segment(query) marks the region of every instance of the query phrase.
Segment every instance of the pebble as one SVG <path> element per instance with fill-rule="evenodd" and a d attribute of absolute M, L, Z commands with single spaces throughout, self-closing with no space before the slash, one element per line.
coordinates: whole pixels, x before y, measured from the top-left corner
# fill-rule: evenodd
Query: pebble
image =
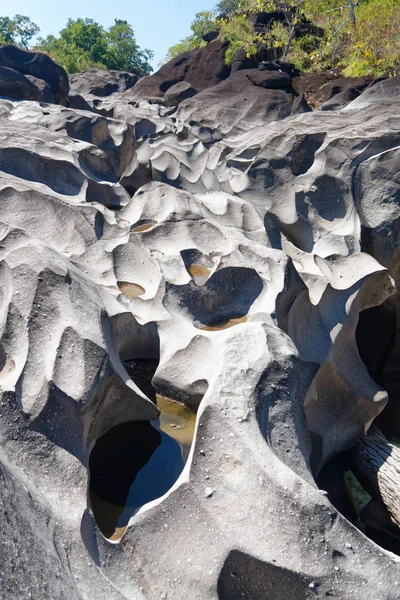
<path fill-rule="evenodd" d="M 350 543 L 346 543 L 345 545 L 346 549 L 352 550 L 353 548 L 351 544 Z"/>
<path fill-rule="evenodd" d="M 211 497 L 213 494 L 213 489 L 210 487 L 206 487 L 204 491 L 205 491 L 205 496 L 207 497 Z"/>

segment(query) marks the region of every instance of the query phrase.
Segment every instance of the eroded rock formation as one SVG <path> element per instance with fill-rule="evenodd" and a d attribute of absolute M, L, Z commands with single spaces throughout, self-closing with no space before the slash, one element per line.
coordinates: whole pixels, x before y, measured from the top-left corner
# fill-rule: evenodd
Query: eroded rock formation
<path fill-rule="evenodd" d="M 359 352 L 361 313 L 384 305 L 395 321 L 399 223 L 398 161 L 400 108 L 397 95 L 362 99 L 337 112 L 310 112 L 285 76 L 254 79 L 243 69 L 218 85 L 204 89 L 191 82 L 200 93 L 171 109 L 144 79 L 126 93 L 117 92 L 93 105 L 92 90 L 86 101 L 97 113 L 37 102 L 0 100 L 0 440 L 0 515 L 1 597 L 7 600 L 112 599 L 293 600 L 332 597 L 344 600 L 394 600 L 400 596 L 400 559 L 373 543 L 340 514 L 314 480 L 329 460 L 354 445 L 388 403 L 388 395 L 372 367 L 394 357 L 398 337 L 370 352 L 374 356 L 367 366 Z M 186 466 L 172 490 L 134 514 L 121 541 L 112 543 L 102 535 L 92 513 L 88 491 L 90 453 L 101 436 L 124 422 L 157 420 L 159 410 L 124 364 L 137 358 L 158 361 L 152 384 L 157 393 L 199 407 L 195 437 Z M 138 86 L 160 101 L 133 98 Z"/>

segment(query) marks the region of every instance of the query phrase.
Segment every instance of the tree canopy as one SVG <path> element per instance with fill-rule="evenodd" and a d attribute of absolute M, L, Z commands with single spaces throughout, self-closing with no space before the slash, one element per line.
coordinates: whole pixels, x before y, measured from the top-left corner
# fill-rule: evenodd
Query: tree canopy
<path fill-rule="evenodd" d="M 115 19 L 114 24 L 108 30 L 92 19 L 79 18 L 75 20 L 69 19 L 65 28 L 61 30 L 58 37 L 51 35 L 39 40 L 39 43 L 35 49 L 47 52 L 56 62 L 60 64 L 70 73 L 82 71 L 93 67 L 122 70 L 144 74 L 150 73 L 152 68 L 149 62 L 153 57 L 153 53 L 149 50 L 141 50 L 137 44 L 132 26 L 125 20 Z"/>
<path fill-rule="evenodd" d="M 21 46 L 28 50 L 30 41 L 39 33 L 40 29 L 35 23 L 33 23 L 29 17 L 18 14 L 12 18 L 6 17 L 0 17 L 0 43 L 7 44 L 12 44 Z"/>
<path fill-rule="evenodd" d="M 150 62 L 154 55 L 149 49 L 141 50 L 136 41 L 132 26 L 126 20 L 116 19 L 113 25 L 107 29 L 92 19 L 77 18 L 69 20 L 58 36 L 51 35 L 39 39 L 34 49 L 45 52 L 59 64 L 65 68 L 68 73 L 78 72 L 94 67 L 134 72 L 141 75 L 150 73 L 152 69 Z M 29 17 L 17 14 L 14 18 L 0 17 L 0 44 L 10 44 L 29 49 L 32 41 L 40 33 L 40 28 Z"/>
<path fill-rule="evenodd" d="M 197 13 L 192 24 L 192 34 L 169 49 L 166 59 L 170 60 L 180 53 L 204 44 L 202 37 L 207 30 L 218 29 L 221 40 L 230 42 L 226 55 L 226 60 L 229 65 L 239 49 L 244 49 L 249 58 L 266 55 L 291 61 L 302 71 L 317 71 L 340 68 L 346 76 L 380 75 L 384 73 L 397 73 L 400 69 L 400 0 L 313 0 L 220 0 L 213 11 Z M 272 21 L 272 27 L 254 29 L 251 12 L 272 12 L 277 10 L 284 14 L 284 19 Z M 304 33 L 304 23 L 315 24 L 315 29 Z M 199 36 L 199 23 L 204 26 Z M 303 34 L 298 34 L 302 26 Z"/>
<path fill-rule="evenodd" d="M 214 11 L 203 11 L 196 13 L 191 25 L 192 34 L 168 49 L 167 54 L 163 62 L 167 62 L 180 54 L 198 47 L 204 46 L 207 43 L 203 41 L 203 36 L 207 33 L 218 28 L 215 13 Z"/>

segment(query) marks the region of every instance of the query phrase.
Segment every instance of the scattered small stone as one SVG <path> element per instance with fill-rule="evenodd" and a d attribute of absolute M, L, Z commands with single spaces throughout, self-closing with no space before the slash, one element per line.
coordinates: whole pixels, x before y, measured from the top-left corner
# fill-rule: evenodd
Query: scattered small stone
<path fill-rule="evenodd" d="M 353 550 L 353 548 L 351 544 L 350 543 L 346 543 L 345 545 L 346 549 L 351 550 Z"/>
<path fill-rule="evenodd" d="M 311 582 L 308 587 L 311 589 L 317 588 L 316 587 L 316 586 L 315 582 Z"/>
<path fill-rule="evenodd" d="M 205 456 L 205 451 L 204 450 L 200 450 L 200 454 L 203 456 Z"/>
<path fill-rule="evenodd" d="M 205 496 L 207 497 L 211 497 L 213 494 L 213 489 L 210 487 L 206 487 L 205 490 Z"/>
<path fill-rule="evenodd" d="M 324 496 L 328 496 L 329 495 L 327 491 L 325 490 L 320 489 L 319 492 L 320 494 Z"/>

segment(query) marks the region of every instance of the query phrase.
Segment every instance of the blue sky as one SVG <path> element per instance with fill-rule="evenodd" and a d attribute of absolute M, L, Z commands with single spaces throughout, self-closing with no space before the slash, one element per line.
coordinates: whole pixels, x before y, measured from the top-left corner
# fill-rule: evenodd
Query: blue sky
<path fill-rule="evenodd" d="M 219 0 L 174 0 L 170 2 L 163 0 L 116 0 L 112 1 L 96 0 L 69 0 L 65 2 L 58 0 L 15 0 L 6 4 L 0 11 L 0 16 L 13 16 L 17 14 L 28 15 L 41 29 L 41 35 L 56 34 L 63 28 L 69 18 L 92 18 L 107 27 L 113 24 L 115 18 L 127 20 L 133 27 L 137 41 L 141 48 L 149 48 L 155 52 L 154 67 L 165 57 L 168 48 L 190 33 L 190 25 L 196 12 L 213 9 Z"/>

